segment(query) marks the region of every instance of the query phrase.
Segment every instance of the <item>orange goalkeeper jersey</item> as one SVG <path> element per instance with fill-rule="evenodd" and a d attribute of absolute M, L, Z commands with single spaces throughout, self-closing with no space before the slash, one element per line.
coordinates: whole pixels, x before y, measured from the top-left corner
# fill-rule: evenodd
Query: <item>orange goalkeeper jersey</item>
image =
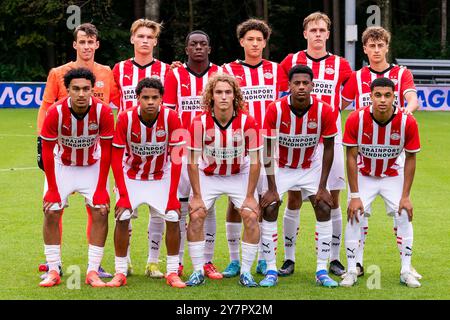
<path fill-rule="evenodd" d="M 43 100 L 38 112 L 37 127 L 37 133 L 40 134 L 47 110 L 52 105 L 57 101 L 67 96 L 68 92 L 64 84 L 64 75 L 69 71 L 77 67 L 76 62 L 70 62 L 61 66 L 51 69 L 48 76 L 43 96 Z M 93 72 L 95 76 L 96 80 L 94 87 L 94 96 L 100 99 L 107 104 L 111 102 L 118 106 L 120 93 L 113 77 L 113 74 L 109 66 L 102 65 L 94 62 Z"/>

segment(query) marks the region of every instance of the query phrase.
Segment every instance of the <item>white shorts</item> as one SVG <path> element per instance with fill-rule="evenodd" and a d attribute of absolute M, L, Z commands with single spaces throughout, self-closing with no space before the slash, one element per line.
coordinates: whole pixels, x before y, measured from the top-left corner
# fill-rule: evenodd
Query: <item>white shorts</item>
<path fill-rule="evenodd" d="M 346 186 L 345 176 L 344 157 L 344 151 L 342 143 L 334 143 L 334 157 L 327 182 L 327 190 L 345 190 Z M 323 151 L 324 147 L 323 143 L 319 143 L 317 148 L 318 156 L 318 160 L 322 163 Z"/>
<path fill-rule="evenodd" d="M 125 174 L 124 176 L 129 198 L 133 211 L 131 218 L 136 219 L 138 216 L 138 211 L 137 209 L 140 205 L 145 204 L 149 206 L 151 215 L 158 216 L 167 221 L 174 222 L 179 221 L 178 215 L 166 214 L 166 209 L 169 197 L 170 181 L 170 176 L 159 180 L 137 180 L 131 179 Z M 120 197 L 117 188 L 115 189 L 116 197 L 116 201 L 118 201 Z"/>
<path fill-rule="evenodd" d="M 221 176 L 217 175 L 207 176 L 200 170 L 199 176 L 200 180 L 200 187 L 202 195 L 202 199 L 207 209 L 210 209 L 214 204 L 217 198 L 223 195 L 227 195 L 237 209 L 241 208 L 246 197 L 249 175 L 248 173 L 237 174 L 226 176 Z M 257 197 L 254 198 L 258 201 Z"/>
<path fill-rule="evenodd" d="M 54 204 L 49 210 L 60 210 L 69 206 L 68 200 L 68 196 L 75 192 L 80 193 L 85 199 L 85 203 L 93 208 L 93 197 L 97 186 L 99 174 L 100 161 L 97 161 L 96 163 L 90 166 L 68 166 L 55 162 L 55 172 L 56 182 L 61 200 L 61 206 Z M 44 186 L 44 196 L 49 188 L 48 187 L 47 179 L 45 179 Z M 109 193 L 109 188 L 106 189 Z M 107 187 L 109 184 L 107 181 Z"/>
<path fill-rule="evenodd" d="M 180 199 L 185 198 L 189 198 L 189 197 L 191 190 L 191 186 L 188 174 L 187 165 L 187 157 L 183 155 L 182 160 L 182 166 L 180 178 L 178 188 L 178 192 L 177 192 L 179 200 Z"/>
<path fill-rule="evenodd" d="M 404 177 L 403 174 L 393 177 L 385 177 L 381 178 L 366 176 L 364 176 L 358 173 L 358 184 L 359 194 L 364 207 L 365 215 L 368 218 L 371 214 L 371 206 L 377 195 L 380 195 L 384 200 L 386 211 L 389 216 L 394 216 L 398 210 L 403 188 Z M 348 196 L 348 202 L 351 200 Z"/>
<path fill-rule="evenodd" d="M 321 161 L 313 161 L 310 168 L 306 169 L 300 168 L 295 169 L 289 168 L 275 168 L 275 179 L 280 200 L 283 196 L 283 194 L 289 190 L 294 191 L 301 191 L 303 200 L 308 199 L 312 195 L 316 195 L 319 186 L 322 164 L 321 166 Z"/>

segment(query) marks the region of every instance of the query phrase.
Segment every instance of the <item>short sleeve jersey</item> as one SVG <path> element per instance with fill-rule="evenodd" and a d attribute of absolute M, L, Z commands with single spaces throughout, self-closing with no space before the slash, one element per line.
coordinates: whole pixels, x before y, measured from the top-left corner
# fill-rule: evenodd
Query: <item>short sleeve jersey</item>
<path fill-rule="evenodd" d="M 197 74 L 190 69 L 186 64 L 172 70 L 168 73 L 165 83 L 165 92 L 163 98 L 163 105 L 176 110 L 180 117 L 183 127 L 188 130 L 190 127 L 191 122 L 194 117 L 202 113 L 202 102 L 201 104 L 203 90 L 205 89 L 209 77 L 216 73 L 222 72 L 222 68 L 210 63 L 207 69 L 201 74 Z"/>
<path fill-rule="evenodd" d="M 237 80 L 241 88 L 244 100 L 246 102 L 249 113 L 261 128 L 263 125 L 265 115 L 268 105 L 279 97 L 280 91 L 288 91 L 288 81 L 287 76 L 283 69 L 276 63 L 263 59 L 260 63 L 254 66 L 247 64 L 241 60 L 237 60 L 224 66 L 224 72 L 233 75 Z"/>
<path fill-rule="evenodd" d="M 83 117 L 80 117 L 74 113 L 71 107 L 70 97 L 66 97 L 52 106 L 47 113 L 41 133 L 41 138 L 50 141 L 57 141 L 57 147 L 55 150 L 55 161 L 67 166 L 88 166 L 93 164 L 99 159 L 101 152 L 100 153 L 99 139 L 112 139 L 114 131 L 114 117 L 111 108 L 95 97 L 91 98 L 89 109 Z"/>
<path fill-rule="evenodd" d="M 396 107 L 393 115 L 389 121 L 383 124 L 378 122 L 373 116 L 372 111 L 372 106 L 352 112 L 346 122 L 343 143 L 344 145 L 358 147 L 358 167 L 361 174 L 367 176 L 380 177 L 393 176 L 397 176 L 399 167 L 396 163 L 397 158 L 401 153 L 404 150 L 410 153 L 415 153 L 420 151 L 420 141 L 417 123 L 412 115 L 407 115 L 401 112 Z"/>
<path fill-rule="evenodd" d="M 296 65 L 305 65 L 309 67 L 313 70 L 314 78 L 314 86 L 312 94 L 321 100 L 330 105 L 337 118 L 337 116 L 341 108 L 341 87 L 349 78 L 352 72 L 350 65 L 346 59 L 328 52 L 324 57 L 317 59 L 313 58 L 307 54 L 306 49 L 293 54 L 289 54 L 280 64 L 288 75 L 289 70 Z"/>
<path fill-rule="evenodd" d="M 405 67 L 401 67 L 397 65 L 392 65 L 382 72 L 378 72 L 370 68 L 370 66 L 366 66 L 357 71 L 354 71 L 344 87 L 342 94 L 343 99 L 349 102 L 355 101 L 355 110 L 371 105 L 370 92 L 371 92 L 370 87 L 373 80 L 382 77 L 388 78 L 393 81 L 395 85 L 394 94 L 395 95 L 394 106 L 404 106 L 405 100 L 405 94 L 409 92 L 416 92 L 416 86 L 415 88 L 413 77 L 410 71 Z"/>
<path fill-rule="evenodd" d="M 212 115 L 210 112 L 205 112 L 193 119 L 190 130 L 191 143 L 188 149 L 202 152 L 199 167 L 206 175 L 218 175 L 225 176 L 249 172 L 250 160 L 248 156 L 249 152 L 260 150 L 262 147 L 262 142 L 259 136 L 260 132 L 253 117 L 239 110 L 233 117 L 226 126 L 222 126 Z"/>
<path fill-rule="evenodd" d="M 279 167 L 300 168 L 306 169 L 311 167 L 311 163 L 315 160 L 317 147 L 320 138 L 330 138 L 337 135 L 337 127 L 331 107 L 327 104 L 311 96 L 310 100 L 310 104 L 306 110 L 299 114 L 291 105 L 291 96 L 289 95 L 277 100 L 270 105 L 265 118 L 263 136 L 268 139 L 278 139 L 278 143 Z"/>
<path fill-rule="evenodd" d="M 170 70 L 170 66 L 165 63 L 155 59 L 150 63 L 144 66 L 137 64 L 132 58 L 118 63 L 114 66 L 113 71 L 114 79 L 120 91 L 120 98 L 119 113 L 132 107 L 138 105 L 137 98 L 135 91 L 138 82 L 144 78 L 155 78 L 161 80 L 163 86 L 168 71 Z"/>
<path fill-rule="evenodd" d="M 141 119 L 141 112 L 140 107 L 135 107 L 126 110 L 119 115 L 113 141 L 113 146 L 119 148 L 126 148 L 126 153 L 123 160 L 124 173 L 131 179 L 138 180 L 160 180 L 167 175 L 170 167 L 170 161 L 168 160 L 170 147 L 181 145 L 185 143 L 180 132 L 181 124 L 176 112 L 161 105 L 158 115 L 152 124 L 147 126 Z"/>

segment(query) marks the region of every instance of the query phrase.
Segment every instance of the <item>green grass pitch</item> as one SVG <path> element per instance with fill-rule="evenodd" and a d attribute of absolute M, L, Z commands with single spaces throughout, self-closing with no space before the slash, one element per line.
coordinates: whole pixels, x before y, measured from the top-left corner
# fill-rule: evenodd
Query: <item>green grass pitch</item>
<path fill-rule="evenodd" d="M 414 246 L 413 265 L 423 275 L 422 288 L 411 289 L 399 284 L 400 261 L 392 229 L 393 219 L 387 217 L 381 199 L 377 200 L 370 220 L 364 263 L 366 274 L 354 288 L 337 288 L 332 290 L 316 286 L 314 282 L 315 263 L 314 234 L 315 219 L 310 204 L 304 204 L 301 215 L 300 233 L 297 245 L 297 262 L 295 274 L 287 278 L 281 278 L 277 287 L 248 289 L 239 286 L 237 277 L 219 281 L 207 280 L 206 284 L 200 287 L 179 290 L 167 287 L 164 280 L 148 279 L 143 275 L 147 256 L 147 233 L 148 215 L 143 213 L 148 209 L 141 209 L 140 219 L 133 221 L 132 256 L 135 275 L 131 276 L 126 287 L 93 289 L 84 284 L 84 275 L 87 263 L 86 215 L 82 199 L 78 194 L 70 198 L 70 207 L 65 210 L 62 254 L 65 274 L 61 285 L 55 288 L 40 288 L 37 267 L 39 263 L 44 261 L 42 234 L 42 196 L 44 175 L 36 166 L 36 148 L 35 127 L 37 110 L 20 110 L 2 109 L 0 113 L 0 235 L 0 270 L 2 277 L 0 299 L 166 299 L 170 300 L 187 299 L 248 299 L 252 300 L 279 299 L 450 299 L 449 252 L 450 218 L 448 220 L 450 187 L 450 174 L 448 169 L 450 157 L 450 113 L 438 112 L 433 113 L 417 112 L 416 116 L 420 127 L 422 150 L 418 155 L 417 169 L 412 192 L 412 199 L 414 206 Z M 217 203 L 217 238 L 214 263 L 223 271 L 228 262 L 228 251 L 225 236 L 225 217 L 226 199 L 222 197 Z M 113 229 L 114 222 L 111 214 L 103 266 L 109 271 L 114 271 Z M 72 266 L 81 270 L 81 284 L 77 290 L 75 274 L 70 275 L 68 269 Z M 380 288 L 370 289 L 376 275 L 368 271 L 380 270 Z M 282 240 L 279 236 L 278 266 L 282 263 L 283 255 Z M 186 254 L 185 270 L 188 275 L 192 270 L 190 259 Z M 164 245 L 161 252 L 161 268 L 165 271 L 165 250 Z M 343 208 L 346 203 L 345 191 L 341 197 Z M 279 221 L 279 234 L 281 235 L 282 217 Z M 342 249 L 341 258 L 345 265 L 346 261 Z M 345 120 L 349 112 L 344 112 Z"/>

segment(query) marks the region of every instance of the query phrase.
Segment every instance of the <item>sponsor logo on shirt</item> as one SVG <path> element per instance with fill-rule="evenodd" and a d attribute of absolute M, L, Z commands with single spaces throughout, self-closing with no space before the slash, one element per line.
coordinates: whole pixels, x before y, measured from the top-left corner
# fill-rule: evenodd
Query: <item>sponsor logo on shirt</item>
<path fill-rule="evenodd" d="M 308 121 L 307 127 L 310 129 L 315 129 L 319 126 L 318 125 L 315 121 L 310 121 L 309 123 Z"/>
<path fill-rule="evenodd" d="M 214 146 L 206 145 L 204 151 L 205 155 L 211 157 L 222 160 L 231 159 L 237 158 L 242 156 L 244 152 L 244 150 L 243 146 L 232 147 L 228 148 L 215 148 Z"/>
<path fill-rule="evenodd" d="M 255 102 L 258 101 L 263 102 L 268 101 L 272 101 L 276 100 L 274 86 L 253 86 L 249 87 L 241 87 L 242 93 L 243 93 L 243 97 L 245 101 L 251 101 Z"/>
<path fill-rule="evenodd" d="M 137 99 L 137 97 L 135 91 L 135 87 L 133 86 L 123 86 L 122 91 L 122 96 L 123 101 L 136 101 Z"/>
<path fill-rule="evenodd" d="M 376 145 L 361 145 L 359 148 L 360 153 L 364 156 L 368 158 L 375 159 L 388 159 L 397 158 L 400 154 L 403 148 L 402 146 L 396 146 Z"/>
<path fill-rule="evenodd" d="M 97 135 L 92 135 L 88 136 L 81 136 L 77 137 L 67 136 L 61 136 L 61 141 L 62 145 L 73 148 L 78 149 L 88 148 L 92 147 L 95 143 L 96 141 Z"/>
<path fill-rule="evenodd" d="M 391 139 L 394 140 L 400 140 L 400 134 L 396 132 L 395 132 L 391 134 Z"/>
<path fill-rule="evenodd" d="M 335 82 L 331 80 L 326 80 L 314 79 L 314 85 L 313 89 L 312 94 L 319 95 L 333 95 L 335 92 Z"/>
<path fill-rule="evenodd" d="M 165 130 L 159 130 L 156 132 L 156 136 L 159 137 L 164 137 L 166 134 Z"/>
<path fill-rule="evenodd" d="M 132 153 L 142 157 L 149 156 L 157 156 L 165 153 L 166 148 L 166 144 L 165 142 L 157 143 L 147 143 L 143 144 L 135 143 L 131 142 L 130 145 Z"/>
<path fill-rule="evenodd" d="M 290 148 L 303 148 L 314 147 L 318 144 L 319 140 L 319 135 L 315 134 L 307 134 L 291 135 L 279 133 L 279 142 L 280 146 L 282 146 Z"/>
<path fill-rule="evenodd" d="M 93 122 L 89 124 L 88 127 L 89 130 L 97 130 L 99 127 L 97 123 Z"/>
<path fill-rule="evenodd" d="M 180 100 L 180 107 L 181 112 L 191 112 L 200 111 L 202 110 L 201 101 L 201 96 L 197 96 L 193 97 L 181 97 Z"/>
<path fill-rule="evenodd" d="M 265 72 L 264 74 L 264 78 L 268 79 L 272 79 L 273 78 L 273 74 L 269 72 Z"/>
<path fill-rule="evenodd" d="M 240 132 L 236 132 L 234 133 L 233 134 L 232 140 L 235 142 L 239 142 L 242 141 L 242 137 Z"/>
<path fill-rule="evenodd" d="M 329 67 L 328 66 L 325 70 L 325 72 L 326 74 L 331 75 L 335 73 L 335 70 L 333 68 Z"/>
<path fill-rule="evenodd" d="M 96 82 L 96 86 L 99 88 L 105 87 L 104 86 L 104 82 L 99 80 L 99 81 Z"/>

